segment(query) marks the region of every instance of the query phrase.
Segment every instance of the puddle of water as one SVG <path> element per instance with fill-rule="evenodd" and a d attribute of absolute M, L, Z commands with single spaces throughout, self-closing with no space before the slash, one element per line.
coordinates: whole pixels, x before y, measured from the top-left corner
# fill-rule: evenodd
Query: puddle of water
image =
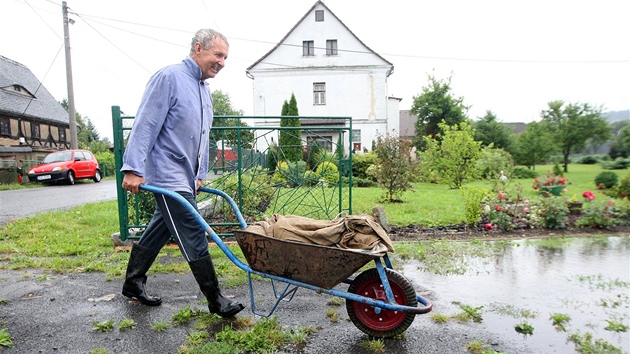
<path fill-rule="evenodd" d="M 430 296 L 434 304 L 434 312 L 451 316 L 463 312 L 458 303 L 475 307 L 483 306 L 481 313 L 484 321 L 472 325 L 484 326 L 487 331 L 499 334 L 502 338 L 523 343 L 537 352 L 552 353 L 566 353 L 575 352 L 575 344 L 569 340 L 570 334 L 578 333 L 581 337 L 588 332 L 592 334 L 592 344 L 599 338 L 626 352 L 630 352 L 630 332 L 616 332 L 603 329 L 612 322 L 630 326 L 630 237 L 566 238 L 563 242 L 550 244 L 544 240 L 531 240 L 513 241 L 509 247 L 495 247 L 502 250 L 490 257 L 461 260 L 468 264 L 466 273 L 462 275 L 439 275 L 419 269 L 419 262 L 406 263 L 402 271 L 412 282 L 432 291 Z M 571 319 L 565 326 L 565 331 L 556 330 L 550 318 L 552 313 L 568 314 Z M 524 335 L 515 331 L 514 326 L 524 321 L 534 328 L 532 335 Z M 488 247 L 494 247 L 496 242 L 489 242 Z"/>

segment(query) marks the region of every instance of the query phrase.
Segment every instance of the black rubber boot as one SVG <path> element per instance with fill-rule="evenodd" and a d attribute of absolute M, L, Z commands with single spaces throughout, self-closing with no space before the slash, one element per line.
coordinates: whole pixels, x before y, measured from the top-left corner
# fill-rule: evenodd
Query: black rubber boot
<path fill-rule="evenodd" d="M 125 296 L 138 299 L 140 303 L 149 306 L 159 306 L 162 302 L 161 297 L 154 297 L 147 294 L 145 285 L 147 278 L 146 274 L 159 253 L 160 252 L 135 244 L 132 247 L 126 274 L 126 278 L 123 287 L 122 294 Z"/>
<path fill-rule="evenodd" d="M 232 317 L 245 308 L 241 303 L 232 302 L 221 294 L 218 281 L 214 267 L 210 256 L 205 257 L 188 263 L 196 280 L 202 292 L 208 300 L 208 307 L 210 312 L 217 314 L 223 317 Z"/>

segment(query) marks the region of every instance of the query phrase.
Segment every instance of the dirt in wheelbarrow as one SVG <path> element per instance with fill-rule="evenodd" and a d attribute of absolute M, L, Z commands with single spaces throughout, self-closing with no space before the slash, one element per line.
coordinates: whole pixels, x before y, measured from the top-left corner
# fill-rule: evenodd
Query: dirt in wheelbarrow
<path fill-rule="evenodd" d="M 198 331 L 192 323 L 181 325 L 173 325 L 173 316 L 188 306 L 202 310 L 208 309 L 201 301 L 202 296 L 191 273 L 151 274 L 147 282 L 148 292 L 162 296 L 163 305 L 155 307 L 144 306 L 121 295 L 122 278 L 110 279 L 103 273 L 80 273 L 49 275 L 37 269 L 0 270 L 0 329 L 6 328 L 12 339 L 13 346 L 0 350 L 7 353 L 88 353 L 92 352 L 123 353 L 177 353 L 187 342 L 187 335 Z M 291 301 L 281 303 L 272 315 L 284 329 L 314 328 L 303 344 L 280 347 L 278 353 L 374 353 L 366 344 L 371 339 L 350 321 L 344 304 L 331 301 L 332 296 L 305 289 L 299 289 Z M 494 350 L 508 353 L 531 352 L 521 344 L 509 342 L 472 323 L 452 323 L 436 325 L 427 314 L 416 316 L 414 321 L 403 335 L 383 341 L 386 353 L 452 353 L 465 352 L 467 345 L 476 340 L 482 340 Z M 273 289 L 268 281 L 254 280 L 254 306 L 258 312 L 267 314 L 275 303 Z M 259 316 L 253 314 L 248 285 L 224 289 L 224 294 L 248 306 L 237 317 L 258 320 Z M 434 306 L 441 306 L 430 290 L 419 284 L 413 284 L 415 291 L 434 301 Z M 109 321 L 113 324 L 111 331 L 99 332 L 94 324 Z M 124 319 L 132 319 L 137 327 L 124 330 L 118 327 Z M 160 332 L 153 327 L 157 323 L 168 323 L 169 327 Z M 232 320 L 226 319 L 220 325 L 212 327 L 218 331 Z M 347 291 L 347 285 L 340 284 L 338 290 Z M 213 338 L 216 332 L 211 332 L 208 337 Z"/>

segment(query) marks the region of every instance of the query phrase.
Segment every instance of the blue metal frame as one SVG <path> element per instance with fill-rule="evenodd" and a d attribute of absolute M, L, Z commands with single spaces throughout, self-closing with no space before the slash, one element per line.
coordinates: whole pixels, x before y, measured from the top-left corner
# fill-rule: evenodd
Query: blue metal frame
<path fill-rule="evenodd" d="M 327 289 L 290 279 L 253 270 L 250 266 L 239 259 L 228 247 L 187 200 L 177 193 L 163 188 L 142 184 L 140 189 L 154 193 L 161 194 L 176 200 L 188 209 L 217 245 L 236 266 L 247 272 L 248 277 L 250 298 L 252 312 L 263 317 L 271 316 L 281 301 L 291 301 L 298 288 L 306 288 L 314 291 L 340 297 L 349 300 L 364 303 L 374 307 L 377 313 L 382 309 L 418 314 L 429 313 L 432 308 L 431 301 L 417 294 L 418 302 L 425 306 L 419 307 L 413 307 L 396 304 L 383 264 L 379 258 L 374 259 L 375 265 L 386 293 L 388 302 L 383 301 L 335 289 Z M 272 280 L 275 296 L 277 300 L 269 313 L 265 315 L 256 311 L 251 274 Z M 201 186 L 200 191 L 221 196 L 230 204 L 234 211 L 241 227 L 245 229 L 247 224 L 233 199 L 225 193 L 219 190 Z M 279 294 L 276 290 L 274 281 L 278 281 L 288 284 Z M 383 258 L 388 269 L 392 269 L 392 265 L 387 254 Z M 351 283 L 353 279 L 348 279 L 343 283 Z"/>

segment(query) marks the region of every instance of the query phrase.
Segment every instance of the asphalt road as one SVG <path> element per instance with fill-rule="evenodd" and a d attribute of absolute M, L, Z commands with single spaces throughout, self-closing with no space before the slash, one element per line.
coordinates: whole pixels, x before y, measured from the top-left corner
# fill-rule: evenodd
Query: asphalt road
<path fill-rule="evenodd" d="M 74 185 L 53 185 L 34 188 L 15 190 L 0 191 L 0 225 L 5 225 L 10 219 L 22 218 L 32 216 L 42 212 L 58 210 L 65 210 L 85 204 L 113 200 L 117 199 L 116 184 L 116 180 L 104 180 L 98 183 L 86 180 L 87 181 L 79 181 Z"/>

